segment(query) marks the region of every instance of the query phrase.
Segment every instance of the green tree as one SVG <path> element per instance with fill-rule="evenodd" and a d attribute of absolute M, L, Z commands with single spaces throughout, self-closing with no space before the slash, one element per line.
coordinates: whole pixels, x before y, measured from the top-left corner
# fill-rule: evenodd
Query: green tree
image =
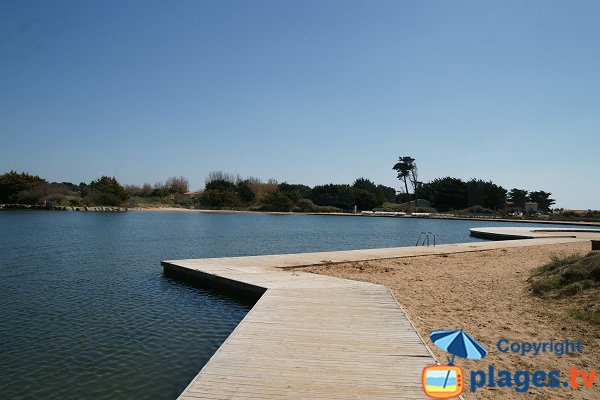
<path fill-rule="evenodd" d="M 343 209 L 344 210 L 353 210 L 355 202 L 354 196 L 354 192 L 349 185 L 326 184 L 328 185 L 319 185 L 312 188 L 311 200 L 316 204 L 322 206 L 331 206 Z"/>
<path fill-rule="evenodd" d="M 420 189 L 421 198 L 431 201 L 433 207 L 440 211 L 444 212 L 453 209 L 463 209 L 467 207 L 466 194 L 467 190 L 466 185 L 461 179 L 449 177 L 439 178 L 427 183 L 424 183 Z"/>
<path fill-rule="evenodd" d="M 90 192 L 88 195 L 88 199 L 93 203 L 97 205 L 118 206 L 129 197 L 128 193 L 115 177 L 103 176 L 100 178 L 89 183 Z"/>
<path fill-rule="evenodd" d="M 238 197 L 240 201 L 247 205 L 251 204 L 255 199 L 255 194 L 252 190 L 248 182 L 249 181 L 241 181 L 237 183 L 235 192 Z"/>
<path fill-rule="evenodd" d="M 528 191 L 526 190 L 514 188 L 512 189 L 511 189 L 508 195 L 509 200 L 512 201 L 515 207 L 523 210 L 528 199 Z"/>
<path fill-rule="evenodd" d="M 359 178 L 354 181 L 354 182 L 352 186 L 354 190 L 363 190 L 372 193 L 376 193 L 377 191 L 377 187 L 374 182 L 368 179 L 364 178 Z"/>
<path fill-rule="evenodd" d="M 355 195 L 355 203 L 359 211 L 360 210 L 371 210 L 379 205 L 383 203 L 379 203 L 376 196 L 372 193 L 366 190 L 361 189 L 357 189 L 354 191 Z"/>
<path fill-rule="evenodd" d="M 47 181 L 37 176 L 25 172 L 19 173 L 11 170 L 10 172 L 0 175 L 0 203 L 9 203 L 16 202 L 20 192 L 32 189 L 34 186 L 47 183 Z"/>
<path fill-rule="evenodd" d="M 271 211 L 276 211 L 287 212 L 291 211 L 295 203 L 287 194 L 279 190 L 276 190 L 266 195 L 264 199 L 264 208 Z"/>
<path fill-rule="evenodd" d="M 399 158 L 398 162 L 393 166 L 393 170 L 397 170 L 397 178 L 404 183 L 406 194 L 410 193 L 408 188 L 408 184 L 416 167 L 414 158 L 409 156 L 404 156 Z"/>
<path fill-rule="evenodd" d="M 383 185 L 379 184 L 378 186 L 377 184 L 377 195 L 378 201 L 381 205 L 385 202 L 394 202 L 396 197 L 396 189 Z"/>
<path fill-rule="evenodd" d="M 217 190 L 224 191 L 235 192 L 236 188 L 236 186 L 233 182 L 221 179 L 216 179 L 218 180 L 213 180 L 206 183 L 205 188 L 205 190 Z"/>
<path fill-rule="evenodd" d="M 370 210 L 388 201 L 391 202 L 395 201 L 396 192 L 394 188 L 389 187 L 382 185 L 377 185 L 369 179 L 363 178 L 358 178 L 353 183 L 352 188 L 355 194 L 355 203 L 360 210 Z"/>
<path fill-rule="evenodd" d="M 503 208 L 506 200 L 506 195 L 507 191 L 502 187 L 495 184 L 490 181 L 485 181 L 478 179 L 472 179 L 466 183 L 466 192 L 467 196 L 466 203 L 466 207 L 477 206 L 482 206 L 482 207 L 494 210 Z"/>
<path fill-rule="evenodd" d="M 291 184 L 284 182 L 278 185 L 278 190 L 286 194 L 295 204 L 301 199 L 310 197 L 312 191 L 310 187 L 305 185 L 299 184 Z"/>
<path fill-rule="evenodd" d="M 200 196 L 197 201 L 203 206 L 212 207 L 237 207 L 241 205 L 239 199 L 233 191 L 222 190 L 214 189 L 208 189 L 203 192 Z"/>
<path fill-rule="evenodd" d="M 543 191 L 534 191 L 529 194 L 530 200 L 534 202 L 538 203 L 539 208 L 543 211 L 549 211 L 550 207 L 555 204 L 555 200 L 550 198 L 551 193 Z"/>

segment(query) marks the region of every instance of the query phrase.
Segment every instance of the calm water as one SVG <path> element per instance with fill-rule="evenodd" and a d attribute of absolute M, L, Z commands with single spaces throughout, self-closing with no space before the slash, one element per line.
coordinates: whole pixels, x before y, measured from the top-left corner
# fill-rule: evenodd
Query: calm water
<path fill-rule="evenodd" d="M 0 399 L 175 399 L 245 315 L 251 306 L 248 300 L 236 299 L 163 276 L 160 260 L 173 259 L 283 253 L 402 246 L 413 246 L 420 231 L 435 231 L 439 244 L 479 240 L 470 237 L 468 228 L 479 226 L 504 226 L 499 222 L 285 215 L 174 213 L 135 213 L 0 212 Z"/>

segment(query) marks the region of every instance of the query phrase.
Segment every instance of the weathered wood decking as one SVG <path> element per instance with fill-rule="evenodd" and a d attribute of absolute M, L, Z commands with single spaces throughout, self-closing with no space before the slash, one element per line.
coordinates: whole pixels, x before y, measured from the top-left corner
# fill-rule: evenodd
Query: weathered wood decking
<path fill-rule="evenodd" d="M 305 273 L 283 271 L 273 267 L 211 267 L 206 265 L 193 267 L 196 276 L 223 284 L 230 280 L 243 283 L 245 290 L 266 290 L 253 308 L 183 393 L 179 399 L 340 399 L 367 398 L 374 399 L 423 398 L 420 377 L 422 367 L 436 363 L 388 289 L 383 286 Z M 171 262 L 164 262 L 165 269 L 178 268 Z"/>
<path fill-rule="evenodd" d="M 162 263 L 167 273 L 176 273 L 232 289 L 262 295 L 257 303 L 181 395 L 181 399 L 424 399 L 420 380 L 422 367 L 436 363 L 432 355 L 388 289 L 380 285 L 306 273 L 285 271 L 285 267 L 352 261 L 488 250 L 506 247 L 514 247 L 579 241 L 571 236 L 499 242 L 466 243 L 433 247 L 409 247 L 300 254 L 166 261 Z"/>

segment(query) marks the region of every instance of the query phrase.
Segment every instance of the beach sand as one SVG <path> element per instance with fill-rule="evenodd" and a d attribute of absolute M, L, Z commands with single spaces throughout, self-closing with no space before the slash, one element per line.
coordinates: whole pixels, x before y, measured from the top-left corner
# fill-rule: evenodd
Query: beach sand
<path fill-rule="evenodd" d="M 298 268 L 298 270 L 382 284 L 390 289 L 440 363 L 446 364 L 446 353 L 432 345 L 428 337 L 430 331 L 438 329 L 463 329 L 487 347 L 489 354 L 485 359 L 477 361 L 457 359 L 456 364 L 465 370 L 466 380 L 465 399 L 600 399 L 600 376 L 596 377 L 593 388 L 562 388 L 554 389 L 530 387 L 526 393 L 518 393 L 510 388 L 482 388 L 470 393 L 470 370 L 487 370 L 492 363 L 496 370 L 506 369 L 513 373 L 517 370 L 559 370 L 563 380 L 573 365 L 581 370 L 596 370 L 600 374 L 600 327 L 572 318 L 572 309 L 583 304 L 598 303 L 600 299 L 600 289 L 565 300 L 541 299 L 529 293 L 527 281 L 532 269 L 548 262 L 553 254 L 587 253 L 590 249 L 590 242 L 536 246 L 444 255 L 415 257 Z M 516 341 L 582 340 L 583 353 L 558 356 L 547 353 L 536 356 L 499 352 L 496 346 L 500 338 Z"/>

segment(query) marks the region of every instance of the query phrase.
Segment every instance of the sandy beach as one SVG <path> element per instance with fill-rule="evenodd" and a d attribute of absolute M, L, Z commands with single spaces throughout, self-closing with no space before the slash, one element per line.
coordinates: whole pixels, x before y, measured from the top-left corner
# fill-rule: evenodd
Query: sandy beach
<path fill-rule="evenodd" d="M 467 380 L 464 399 L 518 399 L 526 397 L 534 399 L 600 399 L 600 377 L 596 377 L 594 387 L 583 389 L 562 388 L 556 389 L 530 387 L 526 393 L 518 393 L 512 388 L 482 388 L 473 393 L 469 391 L 469 370 L 486 370 L 491 363 L 497 371 L 503 369 L 513 372 L 517 370 L 559 370 L 564 377 L 573 366 L 581 370 L 600 370 L 600 329 L 596 326 L 572 317 L 572 310 L 585 304 L 597 304 L 600 297 L 600 290 L 593 290 L 568 299 L 552 300 L 535 297 L 530 293 L 527 281 L 532 269 L 550 261 L 552 255 L 559 254 L 587 253 L 590 249 L 590 242 L 536 246 L 444 255 L 424 256 L 299 268 L 303 271 L 383 284 L 390 289 L 440 363 L 446 363 L 446 354 L 432 345 L 428 338 L 430 331 L 438 329 L 464 329 L 488 348 L 489 354 L 484 360 L 476 361 L 457 359 L 456 364 L 464 368 Z M 566 339 L 582 341 L 582 353 L 559 356 L 549 353 L 533 356 L 499 352 L 497 343 L 502 337 L 512 341 L 558 341 Z"/>

